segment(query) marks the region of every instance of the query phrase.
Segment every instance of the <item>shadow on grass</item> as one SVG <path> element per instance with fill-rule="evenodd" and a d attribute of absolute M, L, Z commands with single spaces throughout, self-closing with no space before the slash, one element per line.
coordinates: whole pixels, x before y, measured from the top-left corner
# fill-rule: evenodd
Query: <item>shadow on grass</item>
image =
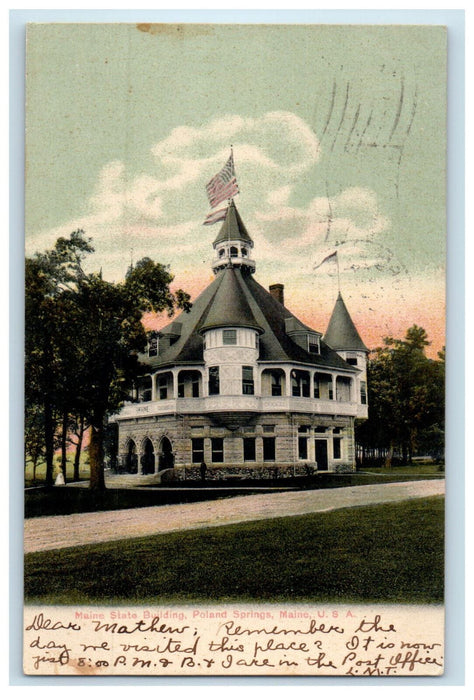
<path fill-rule="evenodd" d="M 442 478 L 442 474 L 378 474 L 365 473 L 333 474 L 329 473 L 306 477 L 266 480 L 249 479 L 236 481 L 230 480 L 208 481 L 203 485 L 199 482 L 177 482 L 173 484 L 151 486 L 146 488 L 110 488 L 102 492 L 91 491 L 86 487 L 66 486 L 47 489 L 43 487 L 25 491 L 25 517 L 29 518 L 45 516 L 124 509 L 208 501 L 229 497 L 262 493 L 262 489 L 266 489 L 268 493 L 284 490 L 304 490 L 338 488 L 351 486 L 398 482 L 431 478 Z"/>

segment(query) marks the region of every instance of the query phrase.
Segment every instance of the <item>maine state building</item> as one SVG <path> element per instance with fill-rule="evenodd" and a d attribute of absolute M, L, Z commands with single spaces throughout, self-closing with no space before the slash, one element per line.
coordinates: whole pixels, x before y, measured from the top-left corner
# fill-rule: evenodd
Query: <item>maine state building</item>
<path fill-rule="evenodd" d="M 226 477 L 274 478 L 319 472 L 355 470 L 354 421 L 367 418 L 366 349 L 339 292 L 325 335 L 310 328 L 285 307 L 283 284 L 274 284 L 267 290 L 255 280 L 254 244 L 232 200 L 214 244 L 213 281 L 194 301 L 190 312 L 183 312 L 151 338 L 146 352 L 138 358 L 146 368 L 137 385 L 134 401 L 127 404 L 115 418 L 119 431 L 119 470 L 133 474 L 155 475 L 156 480 L 199 478 L 201 464 L 206 464 L 206 479 Z"/>

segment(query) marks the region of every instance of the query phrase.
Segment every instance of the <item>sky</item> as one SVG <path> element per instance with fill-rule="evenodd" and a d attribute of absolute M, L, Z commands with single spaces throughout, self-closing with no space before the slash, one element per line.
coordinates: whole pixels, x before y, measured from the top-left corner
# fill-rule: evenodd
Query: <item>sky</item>
<path fill-rule="evenodd" d="M 330 252 L 338 251 L 340 290 L 364 341 L 370 348 L 381 344 L 384 336 L 401 337 L 414 322 L 428 330 L 432 357 L 445 343 L 445 268 L 446 32 L 441 26 L 280 25 L 30 24 L 27 41 L 26 254 L 50 248 L 56 239 L 80 228 L 92 239 L 95 251 L 86 264 L 90 270 L 102 270 L 105 279 L 122 280 L 130 263 L 146 255 L 171 267 L 176 285 L 196 296 L 212 279 L 213 242 L 220 225 L 201 225 L 210 210 L 204 186 L 226 161 L 232 144 L 240 193 L 234 200 L 255 245 L 256 277 L 262 285 L 285 284 L 285 305 L 307 324 L 324 333 L 338 292 L 337 268 L 333 261 L 317 266 Z M 165 324 L 165 319 L 148 319 L 148 325 Z"/>

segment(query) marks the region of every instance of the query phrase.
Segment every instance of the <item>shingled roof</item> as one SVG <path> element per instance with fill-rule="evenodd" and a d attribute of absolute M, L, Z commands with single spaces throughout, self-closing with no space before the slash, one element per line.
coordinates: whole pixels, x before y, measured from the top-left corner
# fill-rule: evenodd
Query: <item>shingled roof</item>
<path fill-rule="evenodd" d="M 214 246 L 228 240 L 242 240 L 252 244 L 253 242 L 247 231 L 239 213 L 233 201 L 229 205 L 226 215 L 226 217 L 214 241 Z"/>
<path fill-rule="evenodd" d="M 326 333 L 324 336 L 324 341 L 336 350 L 361 351 L 368 352 L 368 349 L 363 342 L 353 322 L 342 297 L 341 293 L 339 292 L 328 326 Z"/>
<path fill-rule="evenodd" d="M 189 313 L 183 312 L 175 319 L 182 324 L 180 337 L 160 355 L 150 358 L 142 356 L 140 360 L 152 369 L 175 364 L 203 364 L 203 344 L 202 331 L 208 328 L 227 326 L 249 327 L 258 330 L 261 334 L 260 338 L 259 361 L 278 362 L 286 362 L 291 361 L 347 370 L 352 369 L 327 343 L 321 340 L 319 354 L 310 353 L 292 340 L 285 331 L 285 320 L 296 317 L 256 281 L 250 272 L 236 267 L 228 267 L 218 273 L 215 280 L 197 297 Z M 166 335 L 169 325 L 159 333 Z"/>
<path fill-rule="evenodd" d="M 250 307 L 242 285 L 242 276 L 237 274 L 237 269 L 230 265 L 222 272 L 220 284 L 207 311 L 202 317 L 199 327 L 200 332 L 213 328 L 226 327 L 240 327 L 251 328 L 263 332 L 262 328 L 255 318 Z"/>

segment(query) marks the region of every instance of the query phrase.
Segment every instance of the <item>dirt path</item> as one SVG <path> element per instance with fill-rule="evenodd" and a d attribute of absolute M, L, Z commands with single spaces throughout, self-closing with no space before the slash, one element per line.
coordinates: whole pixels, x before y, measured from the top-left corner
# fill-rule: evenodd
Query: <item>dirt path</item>
<path fill-rule="evenodd" d="M 32 518 L 25 521 L 24 538 L 25 553 L 159 534 L 176 531 L 218 526 L 242 522 L 328 511 L 346 507 L 401 501 L 410 499 L 444 494 L 444 479 L 403 482 L 388 484 L 348 487 L 333 489 L 275 493 L 233 497 L 215 501 L 151 507 L 38 518 Z"/>

